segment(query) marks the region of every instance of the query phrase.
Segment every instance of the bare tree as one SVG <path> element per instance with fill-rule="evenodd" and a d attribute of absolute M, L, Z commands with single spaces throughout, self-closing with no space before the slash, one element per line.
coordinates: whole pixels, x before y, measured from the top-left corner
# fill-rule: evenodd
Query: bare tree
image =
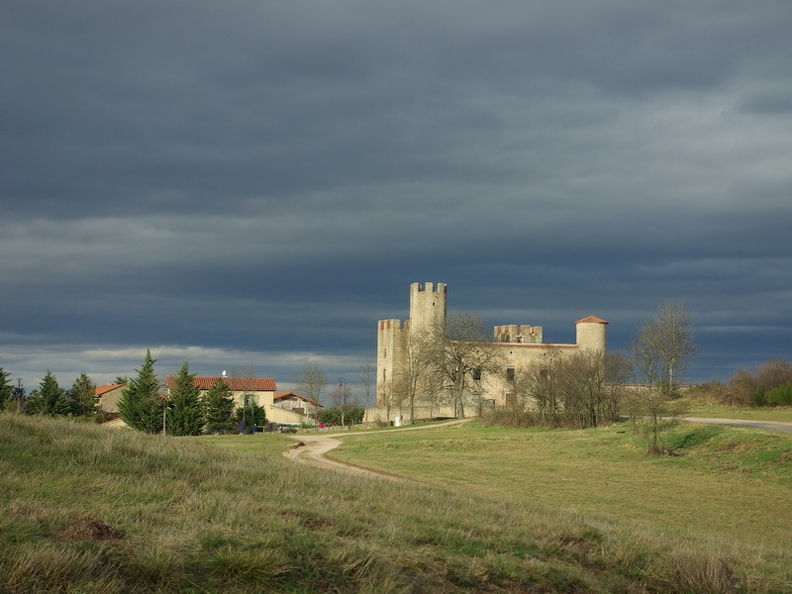
<path fill-rule="evenodd" d="M 305 364 L 299 373 L 294 376 L 293 381 L 296 386 L 298 391 L 303 395 L 317 402 L 320 402 L 320 396 L 326 385 L 326 377 L 323 371 L 316 365 Z"/>
<path fill-rule="evenodd" d="M 685 369 L 689 358 L 697 352 L 692 332 L 691 318 L 686 310 L 683 302 L 674 302 L 668 301 L 662 305 L 654 318 L 641 326 L 629 347 L 634 370 L 637 377 L 645 384 L 645 388 L 633 391 L 632 409 L 639 414 L 648 418 L 650 435 L 648 449 L 649 453 L 658 454 L 664 452 L 659 440 L 661 431 L 669 429 L 674 423 L 679 411 L 669 400 L 675 388 L 678 374 Z"/>
<path fill-rule="evenodd" d="M 415 402 L 432 387 L 431 377 L 436 376 L 438 345 L 434 334 L 425 332 L 409 333 L 405 344 L 403 364 L 400 369 L 396 379 L 397 384 L 401 389 L 403 397 L 401 401 L 407 401 L 409 405 L 410 419 L 411 424 L 415 424 Z"/>
<path fill-rule="evenodd" d="M 699 352 L 693 336 L 691 316 L 687 311 L 683 301 L 666 301 L 659 309 L 655 317 L 641 326 L 630 346 L 630 350 L 636 363 L 637 371 L 647 384 L 659 384 L 664 390 L 673 391 L 678 381 L 678 376 L 686 369 L 689 358 Z"/>
<path fill-rule="evenodd" d="M 382 407 L 384 405 L 386 417 L 385 422 L 390 424 L 391 411 L 394 405 L 397 404 L 397 399 L 396 395 L 398 392 L 398 387 L 393 379 L 386 382 L 381 383 L 380 400 Z"/>
<path fill-rule="evenodd" d="M 365 403 L 366 408 L 370 407 L 372 389 L 374 388 L 376 368 L 370 361 L 365 361 L 360 367 L 358 373 L 358 379 L 364 393 Z"/>
<path fill-rule="evenodd" d="M 337 385 L 331 394 L 331 400 L 334 406 L 338 408 L 340 412 L 341 422 L 343 428 L 345 425 L 345 419 L 348 408 L 350 404 L 350 391 L 345 378 L 341 376 Z"/>
<path fill-rule="evenodd" d="M 491 337 L 491 333 L 480 316 L 473 314 L 453 314 L 447 318 L 445 336 L 443 340 L 443 348 L 436 351 L 437 368 L 450 392 L 452 401 L 459 417 L 464 418 L 464 399 L 477 384 L 476 378 L 488 373 L 497 374 L 503 370 L 503 361 L 499 350 Z"/>
<path fill-rule="evenodd" d="M 559 425 L 561 411 L 563 407 L 561 399 L 560 375 L 557 371 L 558 363 L 558 357 L 556 353 L 545 353 L 543 361 L 538 361 L 516 370 L 514 386 L 517 402 L 527 407 L 532 404 L 536 407 L 540 424 L 555 427 Z"/>
<path fill-rule="evenodd" d="M 614 422 L 619 420 L 621 413 L 621 407 L 626 398 L 627 390 L 627 385 L 632 377 L 632 366 L 628 357 L 621 352 L 614 352 L 612 353 L 606 353 L 604 359 L 605 385 L 606 395 L 605 399 L 606 413 L 609 421 Z"/>

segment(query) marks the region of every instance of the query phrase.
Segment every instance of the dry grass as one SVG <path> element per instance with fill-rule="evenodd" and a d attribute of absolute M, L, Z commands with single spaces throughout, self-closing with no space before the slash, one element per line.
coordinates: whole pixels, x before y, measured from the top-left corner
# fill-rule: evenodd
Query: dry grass
<path fill-rule="evenodd" d="M 7 512 L 0 516 L 0 592 L 318 592 L 436 593 L 467 592 L 683 592 L 782 591 L 791 581 L 780 567 L 790 561 L 789 553 L 774 547 L 721 550 L 719 538 L 691 540 L 666 532 L 651 523 L 635 524 L 622 518 L 565 509 L 517 494 L 531 485 L 529 480 L 507 492 L 469 487 L 483 482 L 447 461 L 436 486 L 358 479 L 288 463 L 279 453 L 288 441 L 281 436 L 230 436 L 217 440 L 165 438 L 47 419 L 0 415 L 0 506 Z M 476 427 L 452 433 L 440 429 L 433 447 L 427 433 L 414 432 L 411 443 L 394 433 L 375 437 L 393 445 L 381 450 L 380 457 L 407 456 L 416 447 L 457 452 L 460 464 L 470 470 L 477 453 L 468 440 L 503 454 L 513 436 Z M 565 433 L 552 438 L 539 432 L 511 444 L 523 447 L 533 439 L 563 450 Z M 512 467 L 512 475 L 531 476 L 526 468 Z"/>

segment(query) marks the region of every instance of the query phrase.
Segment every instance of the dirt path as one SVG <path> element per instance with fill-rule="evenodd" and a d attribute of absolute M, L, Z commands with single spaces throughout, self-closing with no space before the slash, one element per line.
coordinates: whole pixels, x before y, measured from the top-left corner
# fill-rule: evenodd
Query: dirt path
<path fill-rule="evenodd" d="M 383 433 L 407 431 L 426 430 L 465 423 L 473 419 L 461 419 L 436 424 L 415 426 L 373 432 L 337 433 L 321 433 L 299 435 L 294 437 L 296 441 L 295 445 L 284 453 L 285 457 L 296 462 L 308 464 L 316 467 L 333 470 L 359 476 L 400 481 L 407 480 L 402 477 L 376 471 L 335 460 L 326 457 L 327 453 L 340 445 L 345 437 L 359 437 L 367 435 L 379 435 Z"/>

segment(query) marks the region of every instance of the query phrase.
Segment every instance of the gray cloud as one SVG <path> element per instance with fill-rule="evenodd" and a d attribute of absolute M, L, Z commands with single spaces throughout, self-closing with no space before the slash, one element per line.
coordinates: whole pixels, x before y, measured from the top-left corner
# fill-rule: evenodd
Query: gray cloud
<path fill-rule="evenodd" d="M 372 359 L 376 319 L 406 316 L 408 283 L 429 280 L 449 282 L 451 307 L 482 312 L 492 323 L 524 322 L 543 325 L 551 339 L 572 340 L 574 319 L 593 313 L 609 319 L 613 347 L 623 348 L 632 332 L 666 298 L 685 299 L 695 316 L 704 349 L 689 373 L 694 379 L 725 378 L 734 367 L 789 354 L 790 222 L 792 215 L 791 9 L 783 3 L 606 1 L 481 3 L 259 2 L 24 2 L 13 0 L 0 9 L 2 160 L 0 187 L 0 297 L 4 306 L 0 336 L 0 366 L 32 382 L 50 367 L 66 373 L 131 373 L 149 345 L 193 357 L 191 365 L 213 369 L 215 361 L 249 357 L 261 361 L 261 374 L 289 376 L 307 356 L 335 362 L 332 373 L 349 373 L 350 361 Z M 94 357 L 96 349 L 119 356 Z"/>

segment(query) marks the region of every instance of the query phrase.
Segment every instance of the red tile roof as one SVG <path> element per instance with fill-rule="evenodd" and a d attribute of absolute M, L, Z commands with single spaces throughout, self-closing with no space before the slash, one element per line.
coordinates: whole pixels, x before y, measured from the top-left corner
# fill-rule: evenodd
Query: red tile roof
<path fill-rule="evenodd" d="M 204 376 L 202 377 L 196 377 L 194 385 L 203 390 L 208 390 L 218 379 L 222 379 L 234 391 L 250 391 L 254 392 L 261 391 L 276 391 L 276 384 L 273 378 L 222 377 L 218 376 Z M 166 379 L 166 385 L 171 388 L 176 380 L 176 376 L 168 376 Z"/>
<path fill-rule="evenodd" d="M 97 386 L 95 389 L 95 396 L 101 396 L 109 392 L 121 387 L 125 386 L 127 384 L 107 384 L 109 385 Z"/>
<path fill-rule="evenodd" d="M 297 398 L 304 401 L 312 404 L 318 407 L 325 407 L 322 404 L 308 397 L 306 397 L 291 391 L 285 392 L 276 392 L 273 397 L 273 401 L 275 402 L 281 399 L 292 398 Z"/>
<path fill-rule="evenodd" d="M 579 320 L 575 323 L 594 323 L 607 324 L 610 322 L 607 322 L 607 321 L 592 315 Z"/>

